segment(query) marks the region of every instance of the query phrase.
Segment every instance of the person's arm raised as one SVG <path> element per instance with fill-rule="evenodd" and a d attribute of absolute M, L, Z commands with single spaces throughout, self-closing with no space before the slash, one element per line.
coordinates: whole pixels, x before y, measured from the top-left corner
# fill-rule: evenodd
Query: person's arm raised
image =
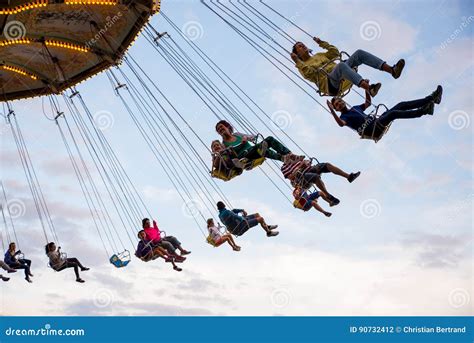
<path fill-rule="evenodd" d="M 339 117 L 335 111 L 333 106 L 331 102 L 332 101 L 327 100 L 327 104 L 330 112 L 337 123 L 340 127 L 342 127 L 346 125 L 346 122 Z"/>

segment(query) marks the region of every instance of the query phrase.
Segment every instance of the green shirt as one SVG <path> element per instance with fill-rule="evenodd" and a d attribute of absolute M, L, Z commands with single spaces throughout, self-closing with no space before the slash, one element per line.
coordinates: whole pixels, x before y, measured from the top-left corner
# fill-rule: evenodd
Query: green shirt
<path fill-rule="evenodd" d="M 247 150 L 251 148 L 252 146 L 248 141 L 244 143 L 243 144 L 243 139 L 244 135 L 237 133 L 232 136 L 236 138 L 236 140 L 232 142 L 225 141 L 223 142 L 226 147 L 232 147 L 234 151 L 235 151 L 239 159 L 240 158 L 241 158 L 246 154 Z"/>

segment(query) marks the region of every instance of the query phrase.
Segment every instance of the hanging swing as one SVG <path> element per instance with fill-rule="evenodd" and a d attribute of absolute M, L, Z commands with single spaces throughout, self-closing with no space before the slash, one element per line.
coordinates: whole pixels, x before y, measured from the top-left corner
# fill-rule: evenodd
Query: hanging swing
<path fill-rule="evenodd" d="M 214 248 L 218 247 L 217 243 L 213 238 L 211 234 L 209 232 L 209 234 L 206 238 L 206 243 L 207 243 L 214 247 Z M 231 233 L 227 230 L 226 226 L 222 226 L 219 222 L 217 228 L 218 229 L 221 235 L 229 234 Z M 225 230 L 223 231 L 221 231 L 221 228 L 225 228 Z"/>
<path fill-rule="evenodd" d="M 391 123 L 387 125 L 382 125 L 378 120 L 380 116 L 378 113 L 380 107 L 384 107 L 387 112 L 388 110 L 387 106 L 383 104 L 379 104 L 371 114 L 369 114 L 365 122 L 362 127 L 363 127 L 362 131 L 358 131 L 361 139 L 368 139 L 372 140 L 376 143 L 390 130 Z"/>
<path fill-rule="evenodd" d="M 330 87 L 329 74 L 325 69 L 332 64 L 345 62 L 344 58 L 348 58 L 351 56 L 347 52 L 341 51 L 339 55 L 318 68 L 318 78 L 317 85 L 321 84 L 321 83 L 326 81 L 328 84 L 328 90 Z M 339 88 L 335 94 L 334 94 L 329 90 L 326 92 L 321 91 L 319 87 L 317 89 L 317 93 L 321 96 L 336 96 L 342 98 L 349 94 L 353 85 L 349 80 L 342 79 L 340 83 Z M 323 74 L 326 78 L 326 80 L 321 80 L 320 78 Z M 358 67 L 351 68 L 356 72 L 358 71 Z"/>
<path fill-rule="evenodd" d="M 118 268 L 126 267 L 130 262 L 131 258 L 129 250 L 125 250 L 125 251 L 115 254 L 112 255 L 109 260 L 111 264 Z"/>
<path fill-rule="evenodd" d="M 214 162 L 215 158 L 219 158 L 219 163 L 217 167 L 212 163 L 211 175 L 212 177 L 220 179 L 226 182 L 242 174 L 243 170 L 251 170 L 263 164 L 266 158 L 263 156 L 259 158 L 255 159 L 249 159 L 245 157 L 239 159 L 239 162 L 244 166 L 243 169 L 235 167 L 230 169 L 223 166 L 223 162 L 224 154 L 233 148 L 229 147 L 218 153 L 211 153 L 212 158 L 212 162 Z M 261 134 L 257 134 L 252 142 L 254 145 L 259 144 L 258 142 L 259 136 L 263 142 L 263 137 Z"/>

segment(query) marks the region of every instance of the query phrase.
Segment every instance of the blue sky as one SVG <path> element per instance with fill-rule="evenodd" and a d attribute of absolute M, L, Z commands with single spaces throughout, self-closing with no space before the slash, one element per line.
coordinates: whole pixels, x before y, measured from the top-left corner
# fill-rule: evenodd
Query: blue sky
<path fill-rule="evenodd" d="M 307 151 L 348 171 L 362 170 L 362 176 L 353 184 L 332 175 L 323 177 L 328 188 L 341 199 L 341 204 L 331 209 L 333 216 L 328 219 L 315 212 L 305 213 L 295 210 L 261 172 L 255 170 L 221 186 L 234 206 L 261 213 L 271 223 L 280 224 L 280 236 L 269 240 L 258 227 L 237 240 L 243 250 L 237 254 L 226 247 L 215 249 L 207 245 L 193 220 L 183 214 L 182 203 L 112 91 L 105 75 L 99 75 L 78 87 L 93 113 L 108 112 L 113 116 L 113 126 L 104 132 L 162 228 L 182 241 L 184 246 L 193 251 L 180 275 L 161 262 L 145 264 L 135 259 L 125 270 L 115 270 L 106 260 L 55 125 L 43 116 L 41 99 L 13 102 L 14 107 L 26 138 L 65 251 L 93 268 L 84 277 L 86 285 L 75 284 L 72 272 L 54 273 L 46 267 L 41 230 L 34 211 L 11 135 L 3 122 L 0 127 L 2 174 L 9 198 L 25 204 L 24 216 L 15 219 L 22 250 L 33 259 L 34 284 L 28 284 L 18 274 L 2 286 L 2 312 L 11 315 L 129 315 L 472 315 L 472 143 L 473 5 L 468 1 L 267 1 L 288 17 L 295 16 L 298 25 L 348 52 L 365 49 L 392 63 L 402 57 L 408 62 L 405 71 L 399 81 L 363 66 L 359 69 L 363 76 L 383 83 L 382 89 L 376 100 L 393 107 L 397 102 L 426 96 L 441 83 L 445 89 L 443 102 L 431 117 L 395 122 L 387 136 L 377 144 L 359 139 L 354 132 L 337 126 L 329 114 L 281 75 L 251 47 L 197 1 L 164 1 L 161 8 L 180 28 L 193 23 L 200 33 L 195 42 L 202 48 L 271 115 L 284 112 L 289 123 L 284 130 Z M 215 118 L 142 37 L 130 51 L 206 142 L 218 138 L 214 131 Z M 377 38 L 367 41 L 361 34 L 361 27 L 369 21 L 378 24 Z M 160 31 L 170 30 L 159 14 L 151 22 Z M 289 26 L 289 32 L 297 39 L 313 44 L 300 32 Z M 353 105 L 362 102 L 356 93 L 351 93 L 346 100 Z M 367 215 L 367 203 L 375 207 L 375 216 Z M 206 151 L 199 146 L 202 157 L 208 159 Z M 266 128 L 254 123 L 267 135 Z"/>

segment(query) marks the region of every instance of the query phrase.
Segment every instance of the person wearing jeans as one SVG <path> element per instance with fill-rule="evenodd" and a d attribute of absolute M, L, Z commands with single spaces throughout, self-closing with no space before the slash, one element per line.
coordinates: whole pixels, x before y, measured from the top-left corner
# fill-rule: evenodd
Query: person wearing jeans
<path fill-rule="evenodd" d="M 414 100 L 401 102 L 388 110 L 375 119 L 364 113 L 371 104 L 371 95 L 366 91 L 366 96 L 365 103 L 360 105 L 348 108 L 345 102 L 340 98 L 336 97 L 327 102 L 330 111 L 338 125 L 342 127 L 345 126 L 349 127 L 356 131 L 362 136 L 364 132 L 372 132 L 377 126 L 386 127 L 395 120 L 402 119 L 409 119 L 418 118 L 426 114 L 431 115 L 434 113 L 434 104 L 440 104 L 443 90 L 442 86 L 438 85 L 436 90 L 429 95 L 423 98 Z M 341 112 L 340 116 L 335 112 Z"/>
<path fill-rule="evenodd" d="M 350 83 L 367 90 L 373 97 L 377 94 L 381 86 L 380 82 L 372 85 L 353 69 L 361 65 L 366 65 L 371 67 L 391 74 L 395 79 L 399 78 L 405 65 L 405 61 L 401 58 L 395 65 L 390 66 L 384 61 L 370 53 L 360 49 L 351 55 L 348 60 L 338 63 L 332 62 L 340 57 L 340 51 L 334 46 L 314 36 L 313 40 L 322 48 L 327 51 L 311 55 L 311 51 L 306 45 L 301 42 L 295 43 L 292 50 L 291 57 L 302 76 L 306 79 L 316 84 L 322 93 L 336 96 L 343 90 L 350 88 Z"/>
<path fill-rule="evenodd" d="M 10 267 L 14 269 L 23 269 L 25 273 L 25 280 L 30 283 L 32 283 L 31 277 L 34 275 L 31 273 L 31 265 L 32 261 L 28 259 L 18 259 L 17 256 L 21 254 L 21 250 L 16 251 L 16 244 L 13 242 L 11 242 L 7 251 L 5 254 L 4 259 L 5 263 Z"/>
<path fill-rule="evenodd" d="M 58 272 L 70 268 L 74 268 L 76 278 L 76 282 L 82 283 L 86 282 L 80 278 L 79 267 L 81 271 L 86 271 L 90 269 L 84 266 L 83 266 L 77 258 L 66 258 L 62 256 L 61 251 L 61 247 L 56 248 L 55 242 L 49 242 L 45 247 L 45 252 L 49 259 L 51 268 Z"/>

